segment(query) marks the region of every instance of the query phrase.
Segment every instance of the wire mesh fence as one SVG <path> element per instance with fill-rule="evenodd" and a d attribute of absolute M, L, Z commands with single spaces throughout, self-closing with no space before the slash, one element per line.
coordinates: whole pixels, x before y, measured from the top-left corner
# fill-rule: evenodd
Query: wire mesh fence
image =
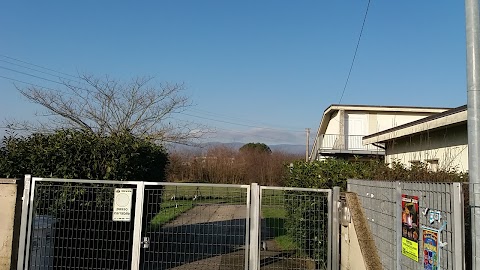
<path fill-rule="evenodd" d="M 292 189 L 275 189 L 266 187 L 262 187 L 261 198 L 261 222 L 260 269 L 327 269 L 329 252 L 328 251 L 329 241 L 328 237 L 329 229 L 329 192 L 307 191 L 303 191 Z"/>
<path fill-rule="evenodd" d="M 193 184 L 183 185 L 172 185 L 162 186 L 146 186 L 145 193 L 143 236 L 148 238 L 148 247 L 143 247 L 141 269 L 230 269 L 245 269 L 247 254 L 248 195 L 249 191 L 248 186 L 239 186 L 197 185 Z"/>
<path fill-rule="evenodd" d="M 30 255 L 27 269 L 130 269 L 133 221 L 117 222 L 112 221 L 113 209 L 113 195 L 116 187 L 112 185 L 51 182 L 44 182 L 38 181 L 35 186 L 34 191 L 30 237 L 31 244 L 29 250 Z"/>
<path fill-rule="evenodd" d="M 381 261 L 383 269 L 396 269 L 397 252 L 396 251 L 397 242 L 396 231 L 396 215 L 395 211 L 396 199 L 396 189 L 393 182 L 368 181 L 354 180 L 348 180 L 348 191 L 355 192 L 361 201 L 367 219 L 377 247 L 377 251 Z"/>
<path fill-rule="evenodd" d="M 361 180 L 348 180 L 348 190 L 357 193 L 368 220 L 382 264 L 384 269 L 417 269 L 430 261 L 438 261 L 438 269 L 462 269 L 464 257 L 463 234 L 463 208 L 461 204 L 461 187 L 459 183 L 407 182 L 396 182 Z M 422 236 L 431 230 L 437 238 L 431 242 L 432 246 L 425 245 Z M 408 208 L 402 202 L 407 200 L 411 201 Z M 415 225 L 415 220 L 420 221 Z M 431 248 L 435 249 L 433 254 Z"/>
<path fill-rule="evenodd" d="M 39 270 L 56 269 L 139 269 L 157 270 L 164 269 L 254 269 L 329 269 L 332 259 L 332 191 L 314 189 L 261 187 L 256 184 L 248 185 L 222 185 L 191 183 L 172 183 L 126 182 L 99 180 L 77 180 L 33 178 L 30 195 L 28 185 L 25 191 L 30 200 L 24 201 L 20 239 L 18 268 Z"/>

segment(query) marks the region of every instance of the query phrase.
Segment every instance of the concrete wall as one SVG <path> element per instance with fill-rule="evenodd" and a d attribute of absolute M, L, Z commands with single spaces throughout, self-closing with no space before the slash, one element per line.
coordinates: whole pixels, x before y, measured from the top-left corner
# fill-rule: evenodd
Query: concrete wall
<path fill-rule="evenodd" d="M 421 119 L 426 117 L 432 115 L 432 113 L 405 113 L 407 112 L 401 113 L 380 113 L 374 114 L 370 114 L 370 117 L 375 118 L 377 122 L 372 121 L 372 126 L 369 127 L 369 134 L 372 134 L 378 132 L 395 127 L 401 125 Z"/>
<path fill-rule="evenodd" d="M 337 112 L 338 113 L 333 114 L 333 115 L 329 121 L 326 129 L 325 134 L 341 134 L 340 131 L 340 125 L 341 121 L 343 124 L 343 120 L 340 118 L 344 117 L 342 112 L 341 114 Z"/>
<path fill-rule="evenodd" d="M 408 112 L 399 112 L 391 113 L 393 112 L 361 111 L 346 111 L 343 113 L 335 113 L 329 121 L 326 129 L 325 134 L 340 134 L 349 135 L 344 133 L 342 128 L 345 123 L 345 118 L 348 118 L 348 115 L 366 115 L 366 120 L 364 125 L 365 134 L 359 134 L 362 135 L 366 135 L 375 133 L 381 131 L 404 124 L 432 115 L 432 113 Z"/>
<path fill-rule="evenodd" d="M 341 225 L 341 261 L 340 270 L 366 270 L 365 263 L 363 257 L 358 240 L 357 233 L 356 233 L 354 224 L 350 223 L 347 227 Z"/>
<path fill-rule="evenodd" d="M 388 164 L 396 160 L 404 164 L 408 167 L 414 162 L 419 161 L 427 164 L 433 160 L 438 160 L 438 165 L 439 169 L 456 169 L 463 172 L 468 171 L 468 144 L 467 125 L 463 124 L 457 126 L 439 129 L 425 133 L 395 139 L 387 145 L 385 160 Z"/>
<path fill-rule="evenodd" d="M 340 260 L 340 270 L 382 270 L 382 264 L 378 254 L 372 232 L 371 232 L 360 201 L 355 193 L 346 192 L 345 195 L 346 206 L 349 211 L 342 211 L 350 213 L 343 216 L 350 216 L 350 222 L 345 222 L 347 219 L 339 218 L 342 219 L 340 242 L 341 249 Z"/>
<path fill-rule="evenodd" d="M 15 239 L 14 234 L 16 211 L 17 199 L 17 185 L 16 180 L 8 179 L 0 179 L 0 249 L 0 270 L 4 270 L 11 269 L 11 264 L 15 264 L 15 262 L 12 262 L 12 257 L 15 253 L 15 247 L 14 242 L 16 244 L 14 240 Z"/>

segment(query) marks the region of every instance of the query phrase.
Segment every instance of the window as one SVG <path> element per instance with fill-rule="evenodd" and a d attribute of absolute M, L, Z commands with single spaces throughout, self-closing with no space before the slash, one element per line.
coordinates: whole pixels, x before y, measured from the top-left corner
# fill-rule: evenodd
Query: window
<path fill-rule="evenodd" d="M 428 163 L 428 168 L 430 171 L 437 172 L 439 168 L 439 160 L 437 159 L 430 159 L 425 161 Z"/>
<path fill-rule="evenodd" d="M 409 161 L 411 165 L 412 166 L 416 166 L 417 167 L 421 165 L 421 164 L 420 160 L 411 160 Z"/>

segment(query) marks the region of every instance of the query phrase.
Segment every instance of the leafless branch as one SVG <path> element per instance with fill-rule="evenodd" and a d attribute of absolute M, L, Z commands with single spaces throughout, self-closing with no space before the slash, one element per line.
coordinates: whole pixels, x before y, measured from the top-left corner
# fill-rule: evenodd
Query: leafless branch
<path fill-rule="evenodd" d="M 50 89 L 33 86 L 22 88 L 17 87 L 18 91 L 31 102 L 42 106 L 46 111 L 42 114 L 48 120 L 33 124 L 29 122 L 7 121 L 7 127 L 16 130 L 27 130 L 35 132 L 43 132 L 60 128 L 72 128 L 104 135 L 127 132 L 137 136 L 157 141 L 166 141 L 184 143 L 200 138 L 206 133 L 210 132 L 206 126 L 189 122 L 171 122 L 171 116 L 184 111 L 192 105 L 187 97 L 182 94 L 185 89 L 184 84 L 166 83 L 154 85 L 152 77 L 137 77 L 125 83 L 108 77 L 100 78 L 89 75 L 80 75 L 81 82 L 63 81 L 63 89 Z"/>

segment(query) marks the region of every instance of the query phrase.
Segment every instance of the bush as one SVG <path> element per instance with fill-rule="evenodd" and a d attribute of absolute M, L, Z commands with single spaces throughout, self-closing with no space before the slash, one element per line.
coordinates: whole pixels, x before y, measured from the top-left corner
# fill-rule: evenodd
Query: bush
<path fill-rule="evenodd" d="M 37 177 L 77 179 L 93 179 L 143 181 L 163 181 L 165 177 L 165 169 L 167 162 L 167 155 L 163 147 L 128 134 L 104 136 L 70 130 L 60 130 L 52 134 L 34 134 L 23 137 L 10 136 L 4 138 L 0 150 L 0 177 L 23 177 L 26 173 Z M 121 263 L 118 258 L 128 261 L 129 249 L 132 243 L 131 235 L 133 227 L 126 223 L 112 221 L 113 199 L 114 188 L 119 186 L 96 184 L 38 182 L 36 188 L 34 210 L 35 215 L 48 215 L 55 218 L 54 261 L 54 269 L 100 267 L 104 269 L 119 269 Z M 157 213 L 152 213 L 161 203 L 161 190 L 144 206 L 146 216 L 153 216 Z M 100 248 L 98 243 L 115 243 L 114 247 L 108 249 Z M 74 241 L 64 241 L 79 233 L 83 234 Z M 151 187 L 161 189 L 161 185 Z"/>
<path fill-rule="evenodd" d="M 138 180 L 150 180 L 161 181 L 165 179 L 165 167 L 167 163 L 167 155 L 163 147 L 142 139 L 138 139 L 129 134 L 124 134 L 108 136 L 99 136 L 95 134 L 69 130 L 61 130 L 51 134 L 34 134 L 24 137 L 9 136 L 4 138 L 0 152 L 0 177 L 23 177 L 25 173 L 38 177 L 45 177 L 77 179 Z"/>
<path fill-rule="evenodd" d="M 285 180 L 286 185 L 292 187 L 315 188 L 329 189 L 335 186 L 339 186 L 345 192 L 347 185 L 347 179 L 366 179 L 375 180 L 408 181 L 451 182 L 462 182 L 467 180 L 468 176 L 464 173 L 460 173 L 453 169 L 434 172 L 428 170 L 427 164 L 421 164 L 408 168 L 398 162 L 394 162 L 390 167 L 382 162 L 378 161 L 350 161 L 332 158 L 323 161 L 309 162 L 297 161 L 287 168 L 289 173 Z M 328 220 L 327 213 L 319 214 L 319 200 L 312 196 L 305 196 L 300 200 L 286 200 L 287 218 L 285 223 L 287 232 L 295 240 L 297 245 L 302 249 L 304 253 L 311 257 L 321 261 L 326 255 L 326 251 L 319 241 L 312 241 L 312 239 L 327 239 L 327 235 L 318 235 L 320 231 L 325 233 Z"/>

